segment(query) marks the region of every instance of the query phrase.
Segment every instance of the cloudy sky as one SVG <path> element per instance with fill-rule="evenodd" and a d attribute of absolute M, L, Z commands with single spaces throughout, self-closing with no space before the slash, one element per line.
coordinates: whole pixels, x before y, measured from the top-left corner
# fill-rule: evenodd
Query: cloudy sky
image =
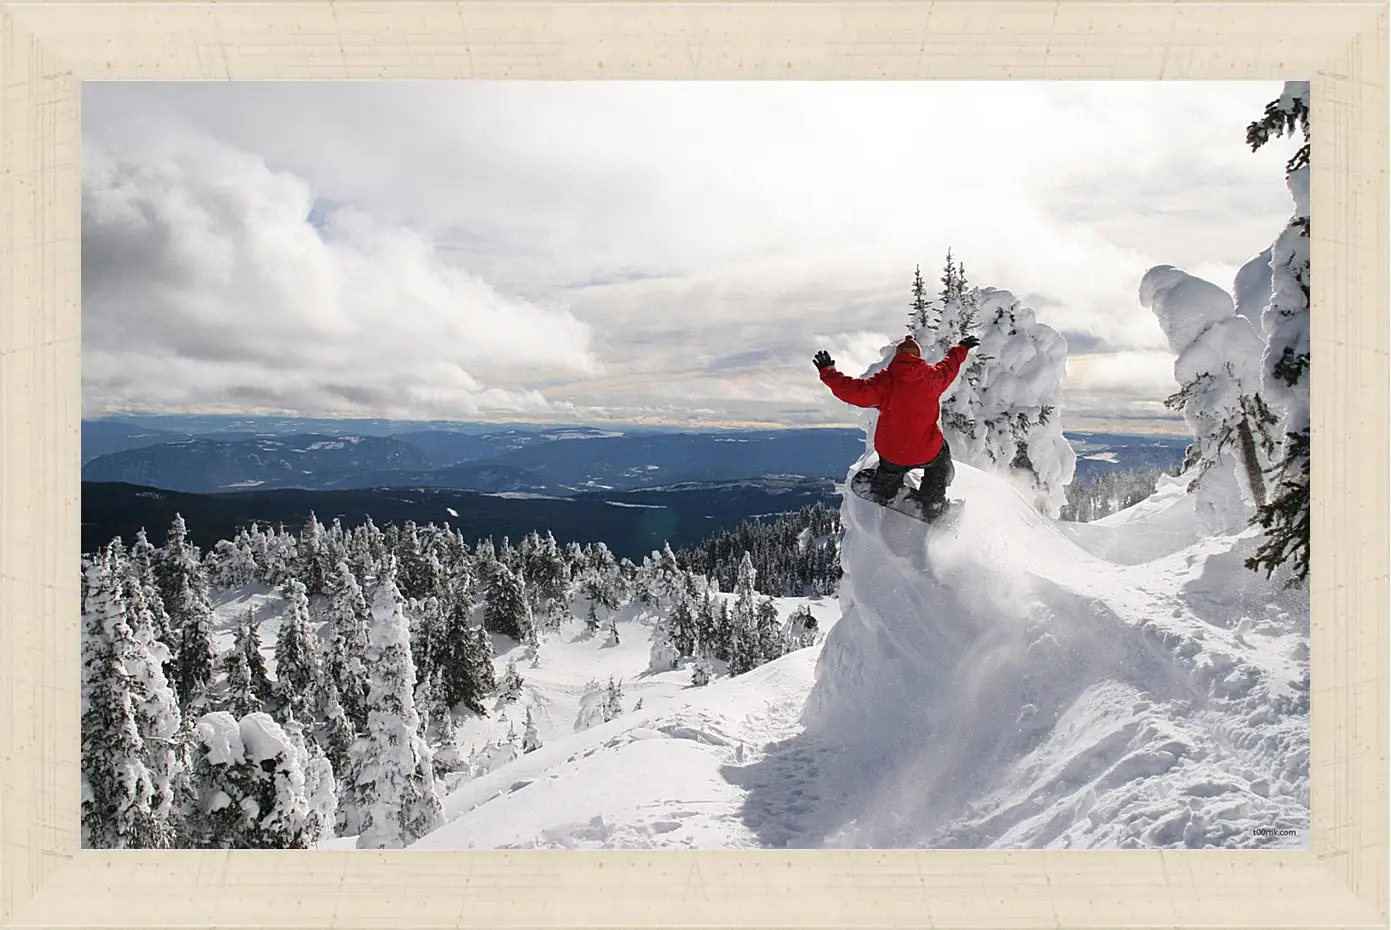
<path fill-rule="evenodd" d="M 1249 152 L 1244 129 L 1282 89 L 1278 82 L 1206 83 L 312 83 L 83 84 L 83 412 L 251 412 L 433 419 L 821 424 L 851 422 L 816 379 L 810 356 L 824 347 L 855 374 L 904 331 L 914 265 L 935 289 L 947 248 L 964 262 L 970 283 L 1011 290 L 1070 343 L 1064 423 L 1074 427 L 1173 428 L 1153 421 L 1173 385 L 1172 360 L 1155 319 L 1135 298 L 1139 279 L 1152 264 L 1171 263 L 1229 289 L 1238 267 L 1273 241 L 1292 209 L 1282 178 L 1285 144 Z"/>

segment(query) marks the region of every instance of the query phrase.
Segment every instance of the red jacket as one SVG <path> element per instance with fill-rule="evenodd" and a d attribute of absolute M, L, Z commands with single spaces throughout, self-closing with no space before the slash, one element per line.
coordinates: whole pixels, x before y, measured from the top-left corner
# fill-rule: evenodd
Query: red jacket
<path fill-rule="evenodd" d="M 820 378 L 840 400 L 861 407 L 877 407 L 880 411 L 874 437 L 875 450 L 882 459 L 899 465 L 916 466 L 928 463 L 937 455 L 943 445 L 943 436 L 939 427 L 941 394 L 952 384 L 968 354 L 968 348 L 959 344 L 950 349 L 943 360 L 934 365 L 911 353 L 897 353 L 887 367 L 866 379 L 853 378 L 839 372 L 832 366 L 821 370 Z"/>

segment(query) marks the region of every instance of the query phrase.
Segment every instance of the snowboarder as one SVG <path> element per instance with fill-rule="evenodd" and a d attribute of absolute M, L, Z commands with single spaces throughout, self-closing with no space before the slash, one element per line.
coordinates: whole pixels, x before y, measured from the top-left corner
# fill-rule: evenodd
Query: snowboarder
<path fill-rule="evenodd" d="M 870 477 L 871 494 L 883 505 L 893 500 L 901 488 L 906 474 L 917 467 L 925 470 L 915 498 L 922 507 L 924 519 L 932 521 L 946 509 L 946 490 L 955 474 L 949 448 L 940 429 L 940 397 L 953 382 L 970 349 L 980 344 L 976 336 L 966 336 L 937 364 L 929 364 L 921 358 L 921 348 L 911 334 L 898 343 L 895 354 L 889 365 L 869 378 L 853 378 L 837 371 L 829 354 L 822 349 L 813 358 L 821 379 L 838 399 L 853 405 L 880 409 L 873 442 L 880 461 Z"/>

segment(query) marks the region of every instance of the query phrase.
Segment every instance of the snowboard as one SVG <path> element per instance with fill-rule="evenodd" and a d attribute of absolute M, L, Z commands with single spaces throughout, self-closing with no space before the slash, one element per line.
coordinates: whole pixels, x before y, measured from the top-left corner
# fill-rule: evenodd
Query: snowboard
<path fill-rule="evenodd" d="M 851 480 L 850 489 L 856 496 L 869 502 L 906 515 L 935 528 L 953 528 L 958 523 L 966 502 L 959 499 L 948 499 L 946 507 L 935 519 L 929 519 L 924 515 L 921 505 L 914 499 L 909 496 L 910 489 L 906 481 L 895 497 L 886 503 L 879 501 L 871 492 L 871 482 L 874 473 L 873 469 L 867 469 L 856 473 Z"/>

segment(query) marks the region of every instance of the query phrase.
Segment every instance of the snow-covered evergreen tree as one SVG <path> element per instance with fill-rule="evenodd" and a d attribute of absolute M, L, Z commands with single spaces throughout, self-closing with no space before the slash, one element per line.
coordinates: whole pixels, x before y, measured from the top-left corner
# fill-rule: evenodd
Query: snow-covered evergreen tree
<path fill-rule="evenodd" d="M 1274 420 L 1260 393 L 1260 358 L 1263 342 L 1246 317 L 1236 314 L 1231 296 L 1217 286 L 1166 264 L 1149 269 L 1140 282 L 1139 303 L 1154 312 L 1175 356 L 1174 375 L 1181 389 L 1166 402 L 1171 408 L 1182 411 L 1194 439 L 1186 461 L 1186 479 L 1195 494 L 1199 515 L 1211 532 L 1234 532 L 1244 526 L 1265 497 L 1263 473 L 1274 444 L 1268 432 Z"/>
<path fill-rule="evenodd" d="M 247 532 L 243 529 L 234 539 L 218 541 L 208 555 L 206 563 L 210 584 L 222 588 L 231 588 L 248 584 L 260 577 L 254 553 L 249 544 Z"/>
<path fill-rule="evenodd" d="M 193 765 L 193 780 L 197 801 L 191 829 L 195 846 L 206 848 L 305 849 L 312 844 L 310 810 L 305 784 L 304 761 L 287 732 L 266 713 L 252 713 L 238 720 L 224 712 L 212 712 L 200 718 L 197 725 L 199 744 Z"/>
<path fill-rule="evenodd" d="M 83 618 L 81 701 L 82 828 L 84 846 L 91 848 L 159 848 L 169 845 L 171 836 L 167 820 L 156 817 L 153 781 L 146 763 L 147 750 L 137 722 L 135 687 L 129 668 L 138 663 L 139 646 L 128 624 L 122 591 L 124 567 L 120 551 L 108 547 L 88 571 L 88 605 Z"/>
<path fill-rule="evenodd" d="M 488 631 L 510 637 L 519 642 L 525 641 L 532 631 L 533 621 L 526 594 L 524 580 L 504 563 L 500 562 L 495 568 L 489 585 L 484 615 L 484 625 Z"/>
<path fill-rule="evenodd" d="M 602 541 L 586 549 L 581 590 L 590 603 L 586 620 L 596 632 L 599 627 L 598 607 L 610 611 L 617 610 L 621 602 L 620 595 L 621 584 L 619 567 L 611 552 Z"/>
<path fill-rule="evenodd" d="M 538 734 L 530 708 L 526 710 L 525 725 L 521 747 L 523 753 L 529 753 L 541 748 L 542 744 Z"/>
<path fill-rule="evenodd" d="M 496 689 L 492 646 L 485 628 L 473 624 L 474 605 L 471 576 L 456 573 L 448 589 L 449 599 L 444 619 L 439 680 L 439 697 L 444 704 L 451 708 L 461 703 L 477 714 L 486 714 L 484 699 Z"/>
<path fill-rule="evenodd" d="M 344 711 L 354 728 L 360 730 L 365 727 L 367 720 L 366 705 L 369 677 L 365 662 L 370 615 L 363 592 L 346 558 L 336 565 L 327 612 L 332 637 L 328 652 L 328 675 Z"/>
<path fill-rule="evenodd" d="M 467 766 L 467 759 L 460 742 L 459 730 L 452 713 L 446 707 L 441 717 L 441 724 L 438 739 L 438 744 L 434 751 L 434 765 L 438 776 L 460 771 Z"/>
<path fill-rule="evenodd" d="M 930 362 L 941 358 L 966 335 L 974 335 L 981 341 L 941 400 L 942 429 L 954 459 L 1004 476 L 1017 485 L 1043 513 L 1056 517 L 1065 500 L 1065 489 L 1075 472 L 1075 454 L 1063 435 L 1060 412 L 1067 351 L 1065 340 L 1054 330 L 1038 321 L 1035 313 L 1007 290 L 969 286 L 963 266 L 954 262 L 949 251 L 940 296 L 932 305 L 936 320 L 912 331 Z M 892 360 L 893 348 L 889 346 L 878 369 Z"/>
<path fill-rule="evenodd" d="M 281 591 L 286 603 L 276 645 L 276 693 L 279 704 L 301 719 L 313 719 L 317 717 L 321 699 L 322 684 L 318 658 L 317 639 L 304 584 L 299 579 L 290 579 Z"/>
<path fill-rule="evenodd" d="M 606 722 L 612 718 L 608 716 L 609 708 L 610 690 L 596 680 L 591 680 L 586 685 L 580 699 L 574 730 L 579 732 Z"/>
<path fill-rule="evenodd" d="M 669 619 L 656 625 L 653 631 L 649 655 L 649 670 L 653 672 L 667 671 L 676 667 L 682 654 L 674 645 Z"/>
<path fill-rule="evenodd" d="M 350 768 L 352 747 L 357 735 L 343 707 L 336 689 L 330 682 L 326 695 L 324 706 L 322 745 L 325 753 L 340 783 L 340 788 L 346 786 Z"/>
<path fill-rule="evenodd" d="M 786 636 L 789 649 L 807 648 L 815 644 L 818 636 L 818 623 L 811 610 L 809 605 L 803 604 L 789 616 Z"/>
<path fill-rule="evenodd" d="M 1281 96 L 1267 106 L 1264 117 L 1248 126 L 1247 141 L 1254 152 L 1273 138 L 1301 132 L 1303 143 L 1286 165 L 1286 181 L 1295 205 L 1292 218 L 1270 249 L 1271 295 L 1261 319 L 1264 339 L 1262 392 L 1279 416 L 1278 433 L 1282 438 L 1268 500 L 1257 512 L 1256 520 L 1266 531 L 1266 541 L 1247 564 L 1270 575 L 1282 568 L 1289 572 L 1291 584 L 1305 580 L 1309 569 L 1310 405 L 1310 193 L 1310 86 L 1308 82 L 1287 81 Z"/>
<path fill-rule="evenodd" d="M 213 612 L 209 596 L 209 586 L 197 551 L 187 539 L 186 526 L 181 515 L 176 514 L 154 570 L 163 605 L 169 616 L 174 657 L 174 684 L 184 713 L 197 713 L 208 704 L 207 692 L 213 681 L 216 654 L 212 633 Z"/>
<path fill-rule="evenodd" d="M 524 682 L 517 668 L 515 660 L 509 659 L 502 679 L 498 686 L 499 696 L 499 704 L 506 704 L 513 703 L 520 699 Z"/>
<path fill-rule="evenodd" d="M 762 661 L 761 651 L 757 628 L 757 612 L 755 578 L 756 574 L 750 553 L 745 552 L 740 564 L 734 592 L 735 596 L 734 605 L 729 612 L 728 651 L 729 674 L 737 675 L 757 667 Z"/>
<path fill-rule="evenodd" d="M 419 733 L 419 718 L 414 702 L 415 675 L 409 640 L 409 623 L 404 613 L 404 600 L 395 582 L 395 556 L 388 556 L 372 602 L 373 624 L 369 631 L 367 662 L 372 676 L 368 699 L 369 713 L 366 733 L 355 748 L 355 789 L 362 822 L 357 848 L 403 848 L 440 825 L 444 818 L 429 748 Z"/>
<path fill-rule="evenodd" d="M 704 659 L 696 661 L 692 669 L 692 685 L 695 687 L 702 687 L 708 685 L 712 677 L 712 673 L 709 662 Z"/>
<path fill-rule="evenodd" d="M 624 713 L 622 705 L 623 691 L 621 683 L 610 677 L 605 693 L 605 699 L 603 707 L 603 720 L 607 722 L 615 719 Z"/>
<path fill-rule="evenodd" d="M 763 598 L 756 603 L 754 618 L 754 627 L 759 653 L 759 665 L 778 659 L 789 651 L 783 624 L 779 620 L 776 606 L 771 598 Z"/>
<path fill-rule="evenodd" d="M 327 593 L 332 567 L 326 531 L 312 510 L 297 540 L 297 561 L 299 566 L 298 579 L 304 586 L 307 595 L 315 596 Z"/>
<path fill-rule="evenodd" d="M 914 279 L 912 286 L 912 295 L 911 310 L 908 327 L 911 331 L 925 331 L 935 328 L 936 320 L 930 299 L 927 297 L 926 286 L 921 274 L 920 265 L 915 267 Z M 947 257 L 950 263 L 950 252 Z"/>
<path fill-rule="evenodd" d="M 247 714 L 264 710 L 265 692 L 258 692 L 254 686 L 249 656 L 260 651 L 251 644 L 258 638 L 254 615 L 249 611 L 236 629 L 232 646 L 220 659 L 225 676 L 225 688 L 220 701 L 220 709 L 239 719 Z"/>
<path fill-rule="evenodd" d="M 415 618 L 411 639 L 418 687 L 426 687 L 433 697 L 443 664 L 446 660 L 444 653 L 444 642 L 447 624 L 446 607 L 439 597 L 431 595 L 416 603 Z M 426 711 L 422 705 L 422 715 Z"/>
<path fill-rule="evenodd" d="M 142 527 L 137 533 L 129 554 L 130 569 L 141 584 L 146 606 L 149 610 L 154 638 L 165 645 L 168 655 L 162 661 L 166 677 L 171 673 L 176 644 L 172 631 L 171 622 L 165 607 L 156 574 L 156 568 L 160 555 L 159 550 L 149 542 L 145 531 Z"/>
<path fill-rule="evenodd" d="M 548 531 L 544 538 L 534 533 L 529 535 L 524 553 L 524 576 L 525 586 L 536 625 L 545 630 L 555 629 L 568 614 L 571 581 L 569 567 L 552 533 Z"/>
<path fill-rule="evenodd" d="M 135 646 L 126 665 L 131 681 L 137 727 L 145 747 L 144 760 L 153 787 L 152 810 L 161 827 L 172 825 L 175 781 L 178 774 L 172 743 L 182 723 L 177 697 L 166 675 L 171 656 L 168 646 L 158 638 L 158 627 L 151 604 L 162 609 L 153 585 L 144 582 L 145 573 L 133 559 L 127 558 L 121 568 L 122 600 Z M 113 545 L 113 556 L 118 556 L 120 546 Z"/>
<path fill-rule="evenodd" d="M 669 631 L 672 645 L 677 653 L 677 657 L 695 656 L 699 639 L 699 628 L 691 597 L 685 590 L 680 590 L 676 597 L 675 602 L 667 619 L 666 626 Z"/>
<path fill-rule="evenodd" d="M 303 771 L 304 789 L 306 804 L 304 834 L 306 844 L 311 847 L 334 837 L 337 818 L 337 785 L 332 765 L 323 749 L 316 743 L 306 740 L 303 726 L 289 713 L 283 727 L 293 748 L 298 762 Z"/>

